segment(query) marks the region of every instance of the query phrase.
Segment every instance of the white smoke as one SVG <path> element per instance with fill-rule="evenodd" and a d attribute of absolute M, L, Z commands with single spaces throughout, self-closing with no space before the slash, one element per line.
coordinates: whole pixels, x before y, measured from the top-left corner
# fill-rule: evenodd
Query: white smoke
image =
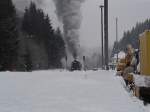
<path fill-rule="evenodd" d="M 79 46 L 79 31 L 81 24 L 82 17 L 80 9 L 81 9 L 81 4 L 85 1 L 83 0 L 53 0 L 55 4 L 56 8 L 56 13 L 60 22 L 62 22 L 63 26 L 65 40 L 67 44 L 67 47 L 70 52 L 73 55 L 74 59 L 77 55 L 78 56 L 80 44 Z"/>

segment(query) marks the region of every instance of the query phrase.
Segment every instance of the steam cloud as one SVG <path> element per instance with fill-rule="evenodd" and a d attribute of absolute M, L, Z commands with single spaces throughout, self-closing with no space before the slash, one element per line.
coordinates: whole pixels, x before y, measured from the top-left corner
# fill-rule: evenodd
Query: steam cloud
<path fill-rule="evenodd" d="M 81 7 L 82 2 L 84 2 L 84 0 L 53 0 L 56 7 L 56 13 L 60 22 L 62 22 L 63 26 L 65 40 L 67 44 L 68 49 L 75 59 L 78 55 L 79 49 L 80 44 L 79 46 L 79 31 L 81 24 L 81 22 L 82 18 L 80 9 Z"/>

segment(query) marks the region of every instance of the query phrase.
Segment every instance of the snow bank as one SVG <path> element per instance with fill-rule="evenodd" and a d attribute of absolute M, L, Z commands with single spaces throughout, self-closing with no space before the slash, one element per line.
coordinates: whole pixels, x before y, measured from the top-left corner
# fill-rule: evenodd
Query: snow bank
<path fill-rule="evenodd" d="M 3 112 L 146 112 L 146 110 L 142 104 L 137 101 L 134 101 L 129 94 L 128 94 L 120 83 L 120 79 L 116 78 L 113 71 L 99 71 L 93 72 L 94 71 L 83 72 L 78 72 L 56 71 L 38 71 L 40 72 L 22 73 L 12 73 L 10 72 L 0 73 L 0 111 Z"/>

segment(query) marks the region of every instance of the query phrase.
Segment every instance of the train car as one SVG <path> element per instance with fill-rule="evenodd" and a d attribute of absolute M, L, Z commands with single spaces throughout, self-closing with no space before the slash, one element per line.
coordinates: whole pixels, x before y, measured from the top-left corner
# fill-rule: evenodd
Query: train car
<path fill-rule="evenodd" d="M 148 30 L 144 32 L 145 33 L 141 35 L 139 41 L 140 39 L 140 58 L 141 56 L 140 61 L 141 67 L 140 65 L 141 71 L 141 75 L 143 75 L 150 76 L 150 30 Z"/>
<path fill-rule="evenodd" d="M 142 35 L 141 33 L 139 40 L 140 44 L 140 74 L 139 76 L 135 75 L 134 77 L 135 87 L 135 96 L 139 97 L 140 99 L 144 100 L 145 104 L 148 102 L 149 104 L 150 102 L 150 30 L 145 31 Z"/>

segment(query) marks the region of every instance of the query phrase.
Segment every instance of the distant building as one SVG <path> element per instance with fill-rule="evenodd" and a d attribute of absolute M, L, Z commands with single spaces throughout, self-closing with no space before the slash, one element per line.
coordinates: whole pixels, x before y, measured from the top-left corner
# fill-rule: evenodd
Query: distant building
<path fill-rule="evenodd" d="M 114 69 L 116 67 L 117 63 L 117 54 L 113 54 L 115 55 L 111 58 L 109 65 L 110 68 Z M 118 53 L 118 61 L 121 59 L 125 58 L 125 54 L 126 56 L 125 52 L 121 51 Z"/>

